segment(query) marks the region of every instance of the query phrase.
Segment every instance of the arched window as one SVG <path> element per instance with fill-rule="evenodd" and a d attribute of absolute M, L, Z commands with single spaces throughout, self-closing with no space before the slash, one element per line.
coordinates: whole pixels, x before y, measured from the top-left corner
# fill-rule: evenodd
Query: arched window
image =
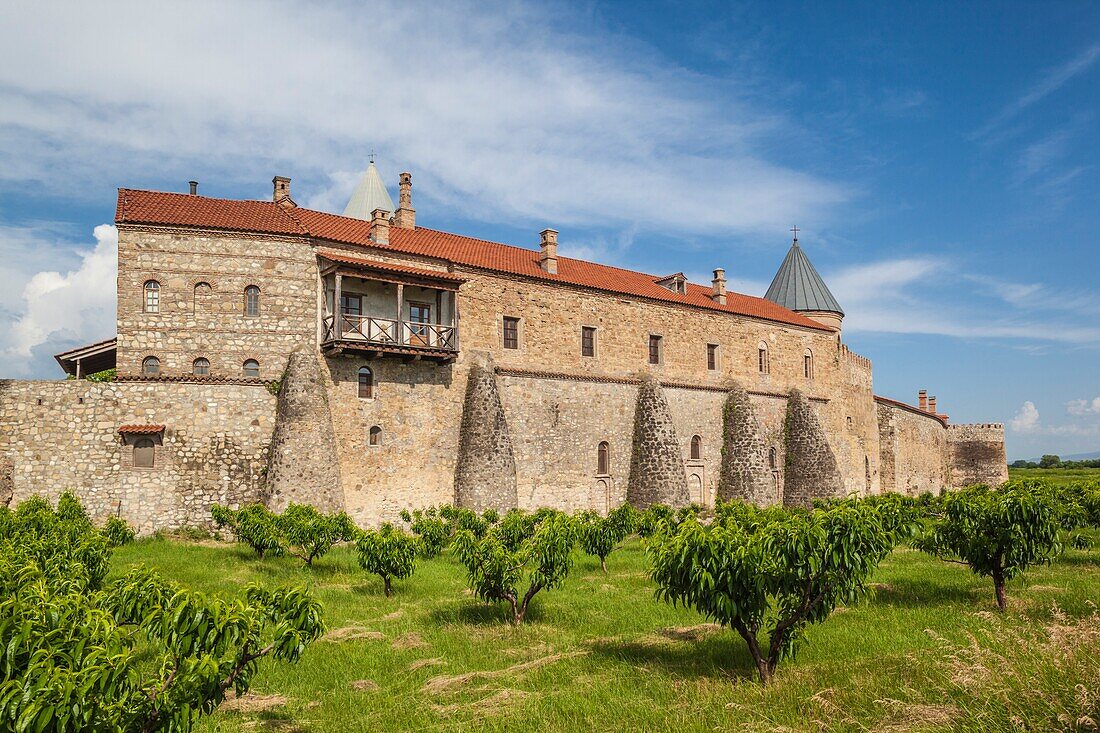
<path fill-rule="evenodd" d="M 813 355 L 811 349 L 805 349 L 803 360 L 804 366 L 804 377 L 811 380 L 814 376 L 814 372 Z"/>
<path fill-rule="evenodd" d="M 381 439 L 382 429 L 376 425 L 369 428 L 368 442 L 369 446 L 377 446 L 381 445 Z"/>
<path fill-rule="evenodd" d="M 768 456 L 769 467 L 772 471 L 777 469 L 777 452 L 776 448 L 772 447 L 769 449 Z"/>
<path fill-rule="evenodd" d="M 159 376 L 161 369 L 160 360 L 155 356 L 147 356 L 142 363 L 142 373 L 146 376 Z"/>
<path fill-rule="evenodd" d="M 247 316 L 259 316 L 260 312 L 260 287 L 253 285 L 249 285 L 244 292 L 244 314 Z"/>
<path fill-rule="evenodd" d="M 767 344 L 763 341 L 758 344 L 758 368 L 760 373 L 765 374 L 770 374 L 770 367 L 769 352 Z"/>
<path fill-rule="evenodd" d="M 603 441 L 598 444 L 597 455 L 597 474 L 602 475 L 608 475 L 610 472 L 609 442 Z"/>
<path fill-rule="evenodd" d="M 199 282 L 194 287 L 193 310 L 196 314 L 205 309 L 208 296 L 210 296 L 212 291 L 211 284 L 204 282 Z"/>
<path fill-rule="evenodd" d="M 155 453 L 155 445 L 153 440 L 147 437 L 137 438 L 133 445 L 133 466 L 137 468 L 150 468 L 154 467 Z"/>
<path fill-rule="evenodd" d="M 193 361 L 193 376 L 209 376 L 210 364 L 208 360 L 200 357 Z"/>
<path fill-rule="evenodd" d="M 369 367 L 363 366 L 358 371 L 358 397 L 364 399 L 369 399 L 373 398 L 373 375 L 372 371 Z"/>
<path fill-rule="evenodd" d="M 249 359 L 243 362 L 242 372 L 244 377 L 260 377 L 259 362 L 254 359 Z"/>
<path fill-rule="evenodd" d="M 701 436 L 695 435 L 691 438 L 690 445 L 690 460 L 701 460 L 701 447 L 702 441 Z"/>
<path fill-rule="evenodd" d="M 149 280 L 144 283 L 144 304 L 143 308 L 145 313 L 158 313 L 160 300 L 160 283 L 155 280 Z"/>

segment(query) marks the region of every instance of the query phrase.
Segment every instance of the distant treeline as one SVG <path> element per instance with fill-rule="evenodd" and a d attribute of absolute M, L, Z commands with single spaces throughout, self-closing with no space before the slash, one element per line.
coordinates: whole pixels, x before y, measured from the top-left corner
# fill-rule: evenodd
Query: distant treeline
<path fill-rule="evenodd" d="M 1009 465 L 1010 468 L 1051 468 L 1070 469 L 1093 468 L 1100 468 L 1100 459 L 1076 460 L 1072 460 L 1062 461 L 1058 455 L 1047 454 L 1042 456 L 1039 462 L 1020 460 L 1015 461 Z"/>

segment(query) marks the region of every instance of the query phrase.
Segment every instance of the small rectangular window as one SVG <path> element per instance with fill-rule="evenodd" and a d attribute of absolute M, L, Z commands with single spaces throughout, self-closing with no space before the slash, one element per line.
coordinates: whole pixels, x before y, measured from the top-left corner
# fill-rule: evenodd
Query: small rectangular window
<path fill-rule="evenodd" d="M 659 365 L 661 362 L 661 345 L 662 337 L 658 335 L 650 335 L 649 340 L 649 364 Z"/>
<path fill-rule="evenodd" d="M 503 319 L 503 346 L 507 349 L 518 349 L 519 341 L 519 318 L 505 316 Z"/>
<path fill-rule="evenodd" d="M 594 357 L 595 355 L 596 327 L 582 327 L 581 340 L 581 344 L 582 356 L 587 357 Z"/>
<path fill-rule="evenodd" d="M 717 369 L 717 360 L 718 344 L 707 344 L 707 368 L 712 371 Z"/>

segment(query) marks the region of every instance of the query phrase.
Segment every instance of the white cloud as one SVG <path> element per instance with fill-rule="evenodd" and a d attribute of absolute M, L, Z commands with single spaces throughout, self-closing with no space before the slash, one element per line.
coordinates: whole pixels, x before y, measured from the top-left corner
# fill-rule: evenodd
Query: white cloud
<path fill-rule="evenodd" d="M 734 82 L 702 78 L 662 59 L 657 49 L 626 49 L 607 37 L 583 36 L 568 11 L 514 5 L 384 3 L 368 9 L 354 4 L 288 2 L 115 3 L 110 6 L 46 2 L 6 3 L 0 10 L 0 154 L 13 162 L 0 175 L 45 182 L 79 194 L 83 177 L 105 169 L 127 177 L 123 184 L 179 169 L 181 185 L 191 175 L 251 183 L 250 195 L 263 196 L 264 182 L 277 172 L 321 184 L 298 200 L 339 211 L 372 146 L 389 176 L 406 167 L 413 172 L 418 197 L 482 220 L 517 218 L 559 226 L 604 222 L 610 228 L 661 224 L 696 232 L 774 230 L 792 219 L 824 221 L 852 192 L 836 182 L 771 161 L 761 153 L 799 125 L 750 99 Z"/>
<path fill-rule="evenodd" d="M 1079 399 L 1070 401 L 1067 405 L 1067 411 L 1070 415 L 1081 416 L 1092 414 L 1100 414 L 1100 396 L 1090 400 L 1086 399 Z"/>
<path fill-rule="evenodd" d="M 51 343 L 60 348 L 113 336 L 115 332 L 118 233 L 114 225 L 102 224 L 94 228 L 95 246 L 79 252 L 79 265 L 68 271 L 44 270 L 33 275 L 22 289 L 18 304 L 12 314 L 3 314 L 4 327 L 0 329 L 0 374 L 26 374 L 31 372 L 30 361 L 37 348 Z M 0 243 L 6 252 L 8 243 Z"/>
<path fill-rule="evenodd" d="M 1039 412 L 1035 405 L 1032 401 L 1025 401 L 1014 417 L 1011 420 L 1009 424 L 1011 429 L 1016 432 L 1023 433 L 1029 433 L 1034 432 L 1039 428 L 1040 418 Z"/>

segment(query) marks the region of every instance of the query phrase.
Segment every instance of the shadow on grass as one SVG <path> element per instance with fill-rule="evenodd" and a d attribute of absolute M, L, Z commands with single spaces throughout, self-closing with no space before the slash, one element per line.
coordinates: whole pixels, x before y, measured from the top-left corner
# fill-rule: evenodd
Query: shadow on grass
<path fill-rule="evenodd" d="M 1071 554 L 1068 553 L 1056 559 L 1054 563 L 1055 566 L 1062 564 L 1076 566 L 1100 566 L 1100 552 L 1093 551 L 1088 553 L 1076 551 Z"/>
<path fill-rule="evenodd" d="M 980 593 L 980 589 L 970 586 L 962 586 L 955 584 L 939 584 L 934 581 L 919 580 L 895 579 L 890 583 L 877 586 L 873 596 L 867 601 L 874 605 L 884 605 L 905 608 L 916 608 L 973 603 Z"/>
<path fill-rule="evenodd" d="M 593 655 L 603 657 L 615 663 L 625 662 L 634 665 L 660 667 L 678 676 L 708 678 L 722 678 L 744 680 L 755 679 L 755 666 L 742 639 L 731 634 L 723 632 L 712 637 L 697 641 L 677 642 L 662 639 L 642 640 L 598 639 L 587 643 Z"/>
<path fill-rule="evenodd" d="M 507 603 L 485 603 L 471 597 L 459 604 L 441 606 L 432 609 L 428 616 L 434 623 L 453 624 L 464 624 L 474 626 L 490 626 L 511 625 L 511 612 Z M 539 605 L 533 603 L 527 608 L 524 623 L 536 623 L 544 619 L 543 613 Z"/>

